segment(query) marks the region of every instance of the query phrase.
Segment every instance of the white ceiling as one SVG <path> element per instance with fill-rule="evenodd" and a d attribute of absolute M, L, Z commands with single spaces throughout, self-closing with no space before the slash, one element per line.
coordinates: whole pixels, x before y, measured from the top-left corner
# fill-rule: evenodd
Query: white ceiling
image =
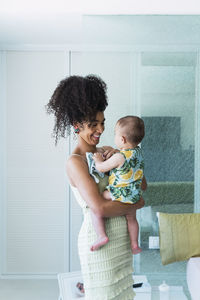
<path fill-rule="evenodd" d="M 44 45 L 88 43 L 103 44 L 174 44 L 193 44 L 200 43 L 200 2 L 198 8 L 197 1 L 190 0 L 186 7 L 184 0 L 175 0 L 162 1 L 158 0 L 97 0 L 42 0 L 5 0 L 0 0 L 0 45 L 42 44 Z M 199 15 L 179 15 L 184 12 L 198 13 L 199 10 Z M 174 7 L 174 2 L 178 3 L 180 1 L 181 5 Z M 175 13 L 172 15 L 167 15 L 163 12 L 169 13 Z M 167 9 L 165 1 L 169 4 Z M 193 2 L 197 2 L 194 7 Z"/>
<path fill-rule="evenodd" d="M 7 13 L 29 13 L 42 13 L 46 14 L 51 13 L 69 13 L 92 14 L 98 14 L 102 15 L 109 14 L 132 14 L 136 15 L 141 14 L 167 14 L 165 15 L 174 14 L 182 14 L 180 15 L 189 14 L 196 14 L 200 13 L 200 5 L 198 0 L 175 0 L 177 1 L 171 0 L 166 1 L 156 0 L 100 0 L 102 1 L 96 0 L 46 0 L 0 0 L 0 12 Z"/>

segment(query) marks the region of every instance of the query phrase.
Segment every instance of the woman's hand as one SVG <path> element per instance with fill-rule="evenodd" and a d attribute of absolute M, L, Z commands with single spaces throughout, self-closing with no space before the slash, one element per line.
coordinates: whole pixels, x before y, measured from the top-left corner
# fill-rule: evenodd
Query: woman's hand
<path fill-rule="evenodd" d="M 129 204 L 133 207 L 130 207 L 130 211 L 126 214 L 129 215 L 135 214 L 136 210 L 142 208 L 145 204 L 145 202 L 142 196 L 138 202 L 134 204 Z M 125 205 L 127 205 L 126 203 Z"/>
<path fill-rule="evenodd" d="M 145 176 L 143 176 L 141 187 L 141 188 L 144 192 L 147 188 L 147 182 Z"/>
<path fill-rule="evenodd" d="M 106 160 L 112 156 L 114 154 L 119 152 L 120 151 L 109 146 L 105 146 L 104 145 L 103 150 L 105 150 L 103 153 L 103 158 Z"/>
<path fill-rule="evenodd" d="M 135 209 L 139 209 L 143 207 L 145 205 L 145 201 L 144 201 L 143 197 L 141 198 L 140 199 L 137 203 L 133 205 L 135 208 Z"/>
<path fill-rule="evenodd" d="M 96 162 L 94 163 L 103 162 L 105 159 L 102 153 L 97 152 L 93 154 L 93 160 Z"/>

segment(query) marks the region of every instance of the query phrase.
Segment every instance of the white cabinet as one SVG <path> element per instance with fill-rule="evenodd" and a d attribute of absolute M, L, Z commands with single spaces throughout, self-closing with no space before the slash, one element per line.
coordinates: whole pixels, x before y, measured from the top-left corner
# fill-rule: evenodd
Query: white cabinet
<path fill-rule="evenodd" d="M 4 153 L 4 164 L 3 175 L 5 187 L 4 199 L 2 199 L 4 222 L 3 242 L 4 264 L 2 274 L 54 274 L 68 268 L 68 262 L 66 248 L 66 239 L 68 239 L 68 231 L 66 219 L 66 200 L 67 194 L 65 172 L 65 167 L 67 143 L 63 140 L 55 147 L 51 134 L 53 127 L 53 118 L 46 114 L 45 107 L 59 81 L 68 74 L 68 56 L 65 52 L 27 51 L 8 51 L 4 56 L 4 70 L 1 70 L 4 78 L 4 96 L 2 110 L 4 107 L 4 131 L 3 135 Z"/>
<path fill-rule="evenodd" d="M 1 139 L 4 146 L 2 151 L 1 160 L 2 169 L 1 174 L 4 184 L 4 192 L 1 193 L 2 202 L 2 258 L 3 264 L 1 274 L 22 274 L 26 275 L 37 274 L 54 274 L 65 271 L 74 271 L 80 269 L 77 247 L 77 239 L 82 221 L 82 212 L 70 190 L 65 172 L 65 165 L 66 159 L 76 142 L 73 137 L 66 139 L 61 139 L 56 148 L 51 134 L 54 124 L 54 118 L 46 114 L 45 107 L 60 80 L 69 75 L 80 75 L 95 74 L 99 76 L 106 82 L 108 90 L 108 107 L 105 112 L 106 126 L 100 145 L 114 145 L 114 127 L 118 118 L 133 113 L 133 97 L 135 92 L 131 86 L 136 77 L 134 61 L 134 56 L 128 52 L 94 52 L 90 51 L 69 53 L 62 51 L 7 51 L 2 55 L 1 72 L 2 100 L 1 108 Z"/>

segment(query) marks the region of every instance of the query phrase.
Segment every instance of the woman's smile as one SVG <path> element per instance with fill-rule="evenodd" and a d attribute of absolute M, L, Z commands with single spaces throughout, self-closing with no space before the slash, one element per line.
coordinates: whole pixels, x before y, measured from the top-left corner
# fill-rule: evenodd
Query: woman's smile
<path fill-rule="evenodd" d="M 97 133 L 90 135 L 90 139 L 91 143 L 97 145 L 99 143 L 101 134 L 95 134 Z"/>
<path fill-rule="evenodd" d="M 98 141 L 99 141 L 100 137 L 100 135 L 95 134 L 93 135 L 92 135 L 95 140 Z"/>

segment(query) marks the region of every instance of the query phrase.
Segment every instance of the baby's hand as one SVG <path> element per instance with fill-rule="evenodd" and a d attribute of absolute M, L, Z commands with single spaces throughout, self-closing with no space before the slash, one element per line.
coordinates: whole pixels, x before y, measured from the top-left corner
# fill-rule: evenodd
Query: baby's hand
<path fill-rule="evenodd" d="M 104 155 L 101 153 L 96 152 L 95 154 L 94 152 L 93 158 L 95 162 L 102 162 L 106 159 L 102 156 Z"/>

